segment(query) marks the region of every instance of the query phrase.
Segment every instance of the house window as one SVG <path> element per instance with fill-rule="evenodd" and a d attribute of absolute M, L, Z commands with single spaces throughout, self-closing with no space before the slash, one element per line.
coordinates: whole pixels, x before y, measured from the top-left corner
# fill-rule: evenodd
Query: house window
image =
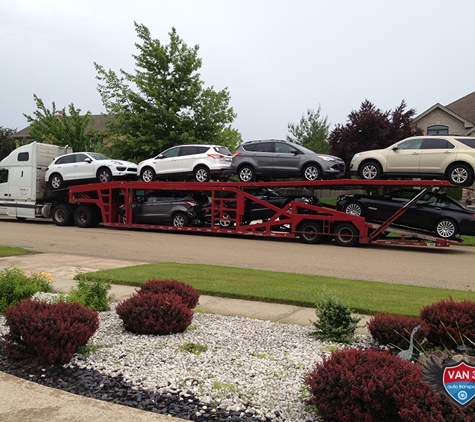
<path fill-rule="evenodd" d="M 448 130 L 448 126 L 442 125 L 432 125 L 434 126 L 429 126 L 427 129 L 427 135 L 447 135 L 449 134 Z"/>

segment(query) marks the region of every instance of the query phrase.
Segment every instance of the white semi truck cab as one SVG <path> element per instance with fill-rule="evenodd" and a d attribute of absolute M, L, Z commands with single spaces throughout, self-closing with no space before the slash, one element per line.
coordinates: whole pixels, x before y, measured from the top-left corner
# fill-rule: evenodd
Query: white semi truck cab
<path fill-rule="evenodd" d="M 47 218 L 51 217 L 51 209 L 54 199 L 57 194 L 53 194 L 45 182 L 45 172 L 47 167 L 57 156 L 72 152 L 73 148 L 35 142 L 18 147 L 0 162 L 0 215 L 5 215 L 21 219 L 42 217 Z"/>

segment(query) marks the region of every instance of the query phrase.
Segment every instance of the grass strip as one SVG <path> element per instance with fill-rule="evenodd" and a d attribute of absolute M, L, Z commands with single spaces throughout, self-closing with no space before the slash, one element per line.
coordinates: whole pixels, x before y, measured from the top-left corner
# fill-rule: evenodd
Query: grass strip
<path fill-rule="evenodd" d="M 421 308 L 442 299 L 447 299 L 451 296 L 456 301 L 468 300 L 475 301 L 475 292 L 404 285 L 370 281 L 267 271 L 199 264 L 155 263 L 87 273 L 87 278 L 91 280 L 103 280 L 118 284 L 138 286 L 152 278 L 159 279 L 174 279 L 190 284 L 202 294 L 267 302 L 281 303 L 309 307 L 314 307 L 324 293 L 332 292 L 345 302 L 351 309 L 364 314 L 386 313 L 396 315 L 417 316 Z"/>
<path fill-rule="evenodd" d="M 0 246 L 0 257 L 16 256 L 37 253 L 20 247 Z"/>

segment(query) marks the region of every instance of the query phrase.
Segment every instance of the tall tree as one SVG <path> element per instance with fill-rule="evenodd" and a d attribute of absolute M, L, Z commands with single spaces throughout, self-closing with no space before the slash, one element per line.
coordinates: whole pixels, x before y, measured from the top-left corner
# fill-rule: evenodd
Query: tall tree
<path fill-rule="evenodd" d="M 319 106 L 317 110 L 307 109 L 306 115 L 302 115 L 300 122 L 296 124 L 289 122 L 288 127 L 289 134 L 285 137 L 288 141 L 296 143 L 308 148 L 316 152 L 323 153 L 330 153 L 330 146 L 328 142 L 329 127 L 330 125 L 327 116 L 321 118 L 321 107 Z"/>
<path fill-rule="evenodd" d="M 332 154 L 341 157 L 345 162 L 348 168 L 350 161 L 355 153 L 368 150 L 385 148 L 394 143 L 407 137 L 422 134 L 421 130 L 412 126 L 412 121 L 416 113 L 415 109 L 410 109 L 406 111 L 406 104 L 404 100 L 392 111 L 382 111 L 369 101 L 365 100 L 361 105 L 358 111 L 352 111 L 349 115 L 345 126 L 338 124 L 329 135 L 329 142 Z"/>
<path fill-rule="evenodd" d="M 7 156 L 15 149 L 15 142 L 12 136 L 18 129 L 3 128 L 5 127 L 0 126 L 0 161 Z"/>
<path fill-rule="evenodd" d="M 119 74 L 111 70 L 106 71 L 101 65 L 94 63 L 99 81 L 98 89 L 107 112 L 111 118 L 108 126 L 111 132 L 111 148 L 121 150 L 121 157 L 133 160 L 148 158 L 171 146 L 187 143 L 218 143 L 233 148 L 241 138 L 239 133 L 230 127 L 236 116 L 229 104 L 230 96 L 227 88 L 217 92 L 213 87 L 205 88 L 198 72 L 203 62 L 198 56 L 199 46 L 189 47 L 179 38 L 174 27 L 169 34 L 169 44 L 163 44 L 157 39 L 152 38 L 149 29 L 142 25 L 135 23 L 136 32 L 141 42 L 135 44 L 139 54 L 133 56 L 135 63 L 135 73 L 130 73 L 121 69 Z"/>
<path fill-rule="evenodd" d="M 34 99 L 37 107 L 33 117 L 25 114 L 24 115 L 30 124 L 29 134 L 39 142 L 50 143 L 61 146 L 68 146 L 72 147 L 74 151 L 87 151 L 89 147 L 91 137 L 93 137 L 93 126 L 94 122 L 89 111 L 84 115 L 81 115 L 81 110 L 75 108 L 73 102 L 68 106 L 69 116 L 64 108 L 58 111 L 54 101 L 52 104 L 52 110 L 48 109 L 40 98 L 34 95 Z"/>

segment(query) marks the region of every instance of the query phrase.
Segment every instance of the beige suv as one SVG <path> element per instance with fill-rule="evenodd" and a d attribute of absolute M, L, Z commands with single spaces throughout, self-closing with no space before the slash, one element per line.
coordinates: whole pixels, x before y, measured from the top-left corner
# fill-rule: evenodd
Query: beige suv
<path fill-rule="evenodd" d="M 455 185 L 466 186 L 473 184 L 475 171 L 475 138 L 460 136 L 417 136 L 404 139 L 384 149 L 366 151 L 355 154 L 350 162 L 350 173 L 363 179 L 372 180 L 388 177 L 406 177 L 430 179 L 444 179 Z"/>

